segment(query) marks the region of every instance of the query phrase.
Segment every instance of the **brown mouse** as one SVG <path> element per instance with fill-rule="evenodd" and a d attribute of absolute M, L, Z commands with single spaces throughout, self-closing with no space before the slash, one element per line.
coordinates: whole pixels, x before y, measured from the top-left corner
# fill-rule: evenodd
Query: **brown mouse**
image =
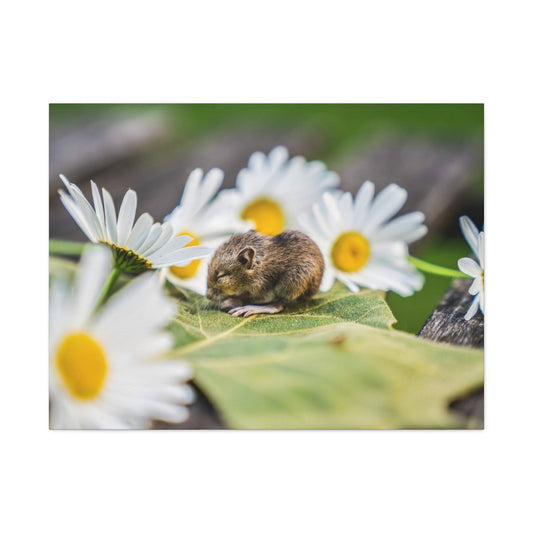
<path fill-rule="evenodd" d="M 217 249 L 209 264 L 207 298 L 219 305 L 220 309 L 227 311 L 234 316 L 249 316 L 263 313 L 274 314 L 283 310 L 287 304 L 311 298 L 318 291 L 324 271 L 324 261 L 318 246 L 306 235 L 298 231 L 286 231 L 274 236 L 265 235 L 252 230 L 246 233 L 234 235 Z"/>

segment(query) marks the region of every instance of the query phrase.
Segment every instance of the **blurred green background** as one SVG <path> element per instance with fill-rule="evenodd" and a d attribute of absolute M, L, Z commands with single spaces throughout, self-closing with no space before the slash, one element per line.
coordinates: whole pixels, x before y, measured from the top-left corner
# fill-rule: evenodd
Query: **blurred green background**
<path fill-rule="evenodd" d="M 255 127 L 295 131 L 319 131 L 325 140 L 313 154 L 313 158 L 320 158 L 333 170 L 337 170 L 336 163 L 344 155 L 380 131 L 392 131 L 400 135 L 428 138 L 441 142 L 465 142 L 474 139 L 483 145 L 484 113 L 483 104 L 50 104 L 50 126 L 51 132 L 79 122 L 101 116 L 123 116 L 158 110 L 170 118 L 172 139 L 178 144 L 199 141 L 216 133 L 232 129 Z M 468 214 L 480 228 L 483 222 L 483 175 L 481 171 L 472 181 L 455 213 L 439 232 L 421 241 L 414 255 L 446 267 L 456 268 L 458 258 L 468 256 L 470 252 L 460 233 L 456 214 Z M 451 280 L 427 274 L 423 290 L 409 298 L 403 298 L 391 293 L 386 298 L 399 322 L 395 328 L 417 333 L 449 287 Z"/>

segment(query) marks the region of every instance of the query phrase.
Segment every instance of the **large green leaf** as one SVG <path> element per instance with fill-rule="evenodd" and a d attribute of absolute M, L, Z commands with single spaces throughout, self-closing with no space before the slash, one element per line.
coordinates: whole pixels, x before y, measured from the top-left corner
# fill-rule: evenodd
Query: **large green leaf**
<path fill-rule="evenodd" d="M 294 307 L 290 307 L 283 313 L 275 315 L 259 315 L 245 319 L 237 318 L 209 307 L 206 299 L 192 292 L 179 289 L 169 289 L 180 300 L 179 311 L 172 328 L 177 340 L 176 346 L 197 342 L 194 346 L 186 347 L 179 353 L 203 351 L 209 345 L 210 351 L 215 350 L 221 339 L 227 338 L 235 340 L 252 336 L 259 342 L 272 342 L 275 335 L 312 333 L 318 327 L 345 322 L 359 323 L 380 328 L 390 328 L 395 320 L 381 293 L 374 291 L 363 291 L 358 294 L 351 293 L 342 284 L 336 284 L 331 291 L 316 296 L 313 300 Z"/>
<path fill-rule="evenodd" d="M 247 335 L 238 332 L 258 319 L 250 318 L 248 323 L 209 343 L 204 341 L 180 350 L 196 369 L 196 381 L 218 408 L 229 427 L 254 429 L 267 428 L 430 428 L 461 427 L 463 421 L 451 415 L 447 408 L 450 400 L 481 384 L 483 380 L 483 356 L 481 351 L 443 345 L 422 340 L 405 333 L 375 328 L 359 324 L 343 323 L 317 327 L 313 332 L 277 335 L 265 333 Z"/>
<path fill-rule="evenodd" d="M 241 319 L 206 307 L 206 300 L 186 291 L 176 291 L 181 304 L 173 329 L 177 340 L 174 355 L 187 358 L 195 369 L 195 381 L 215 405 L 229 427 L 253 429 L 280 428 L 451 428 L 464 426 L 465 422 L 448 411 L 449 401 L 483 384 L 483 351 L 429 342 L 391 329 L 394 319 L 380 292 L 364 291 L 355 295 L 338 283 L 332 290 L 303 305 L 274 316 L 262 315 Z"/>

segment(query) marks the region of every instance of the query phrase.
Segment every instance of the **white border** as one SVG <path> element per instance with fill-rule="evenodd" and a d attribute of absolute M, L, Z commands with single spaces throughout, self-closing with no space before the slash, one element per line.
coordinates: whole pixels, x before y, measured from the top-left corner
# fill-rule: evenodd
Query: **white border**
<path fill-rule="evenodd" d="M 529 308 L 530 236 L 525 215 L 531 215 L 531 142 L 530 19 L 522 2 L 512 1 L 492 9 L 482 2 L 373 2 L 371 7 L 339 2 L 196 2 L 193 8 L 170 2 L 95 2 L 85 5 L 62 2 L 12 4 L 5 15 L 6 31 L 1 35 L 4 54 L 4 153 L 3 272 L 8 299 L 4 307 L 4 340 L 1 360 L 3 428 L 2 481 L 7 493 L 1 529 L 26 531 L 49 526 L 56 531 L 159 531 L 163 530 L 326 531 L 476 531 L 491 525 L 495 530 L 521 531 L 528 522 L 531 438 L 529 404 L 532 370 Z M 47 427 L 46 342 L 47 290 L 47 102 L 486 102 L 487 278 L 487 429 L 483 432 L 174 432 L 102 433 L 48 432 Z"/>

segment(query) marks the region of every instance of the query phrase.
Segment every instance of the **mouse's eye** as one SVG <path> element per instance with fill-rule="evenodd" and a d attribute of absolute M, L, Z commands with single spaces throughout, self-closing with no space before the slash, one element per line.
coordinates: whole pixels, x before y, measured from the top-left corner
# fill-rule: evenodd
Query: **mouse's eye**
<path fill-rule="evenodd" d="M 218 273 L 216 279 L 218 281 L 229 276 L 228 275 L 227 273 L 220 272 L 222 273 Z"/>

